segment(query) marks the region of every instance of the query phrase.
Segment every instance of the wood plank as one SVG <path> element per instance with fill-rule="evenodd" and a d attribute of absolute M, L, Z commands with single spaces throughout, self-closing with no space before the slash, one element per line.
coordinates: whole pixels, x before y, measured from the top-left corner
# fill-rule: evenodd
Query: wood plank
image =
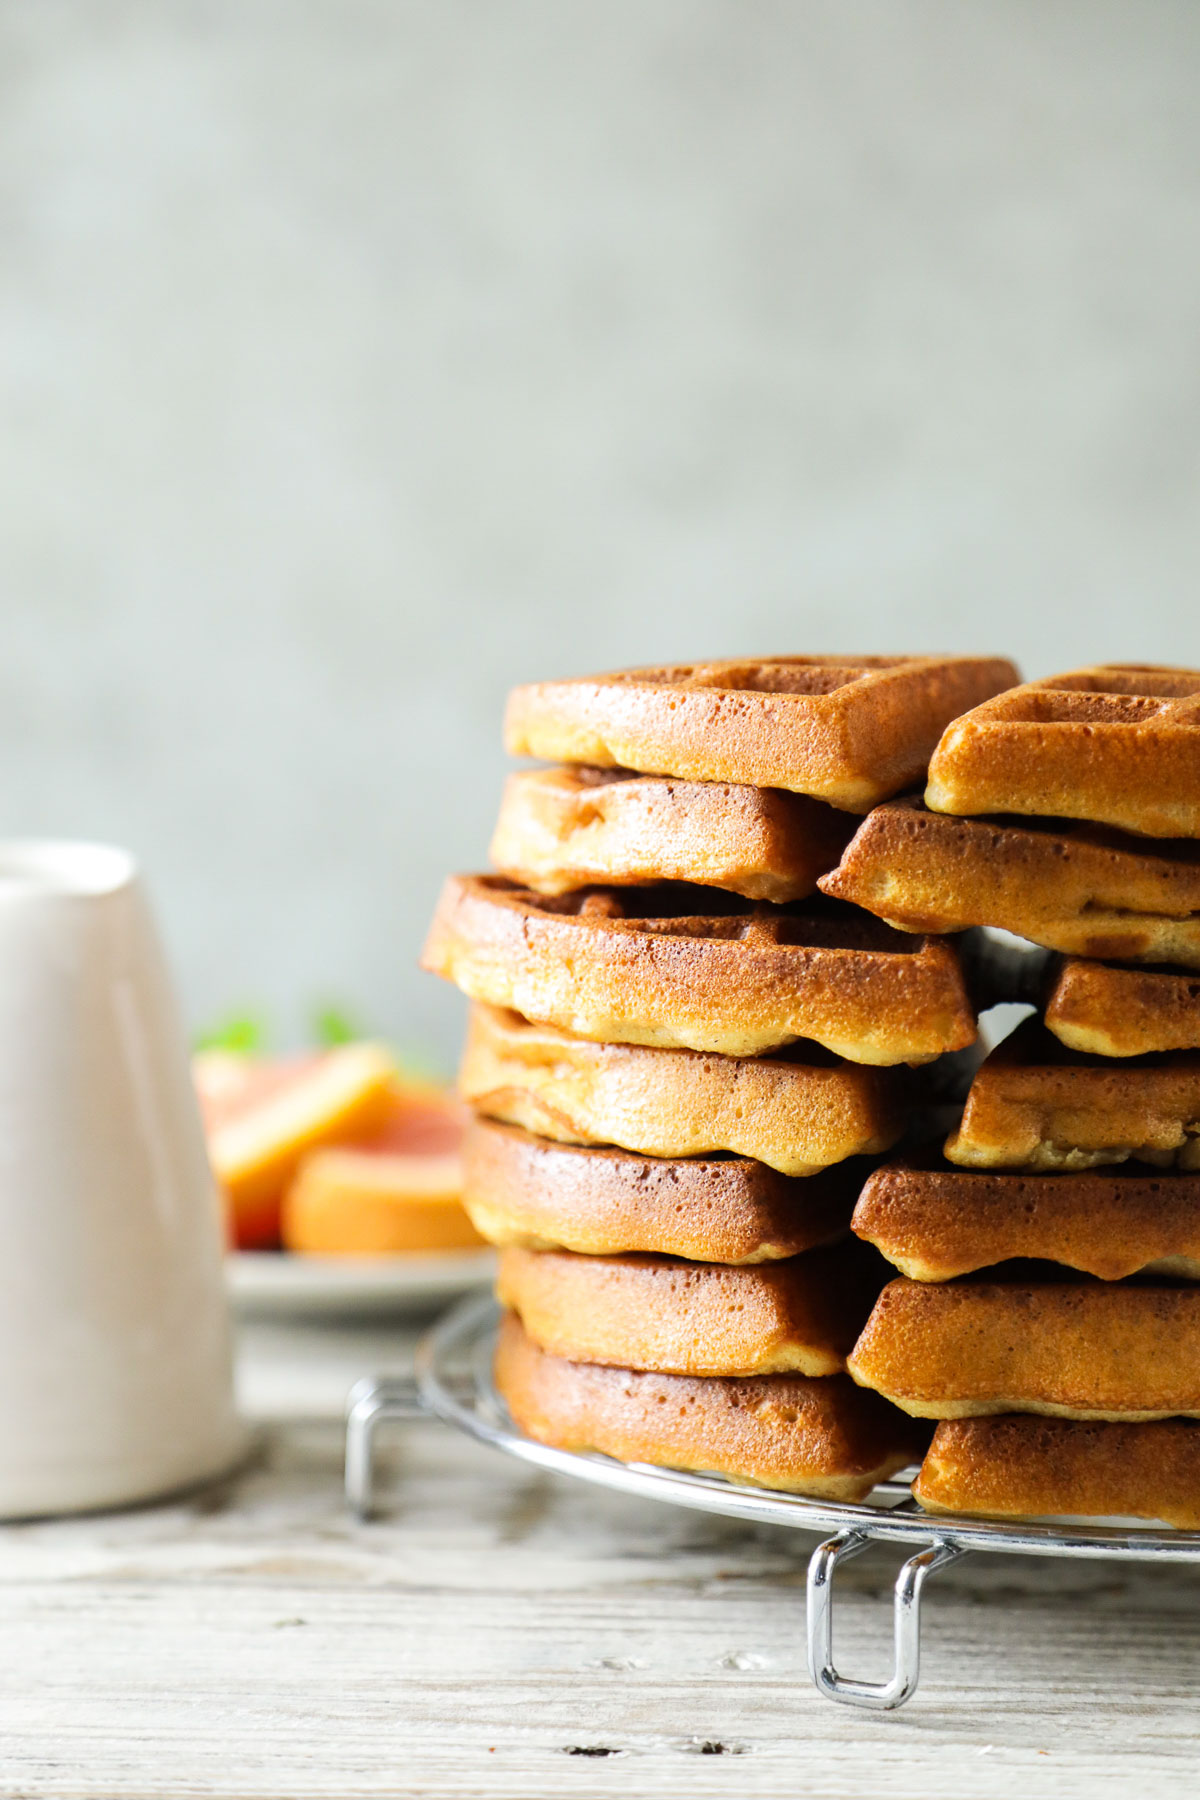
<path fill-rule="evenodd" d="M 337 1426 L 277 1426 L 258 1465 L 218 1492 L 139 1513 L 9 1528 L 0 1534 L 0 1790 L 38 1796 L 402 1796 L 725 1795 L 921 1796 L 922 1800 L 1028 1795 L 1190 1794 L 1200 1739 L 1193 1694 L 1200 1669 L 1200 1583 L 1192 1572 L 971 1557 L 928 1589 L 923 1689 L 904 1713 L 876 1717 L 829 1705 L 810 1688 L 804 1666 L 802 1575 L 811 1539 L 623 1498 L 530 1471 L 428 1424 L 402 1429 L 386 1459 L 394 1506 L 380 1522 L 360 1526 L 341 1511 Z M 896 1558 L 872 1552 L 839 1577 L 837 1655 L 848 1672 L 880 1674 L 889 1649 L 888 1587 Z"/>

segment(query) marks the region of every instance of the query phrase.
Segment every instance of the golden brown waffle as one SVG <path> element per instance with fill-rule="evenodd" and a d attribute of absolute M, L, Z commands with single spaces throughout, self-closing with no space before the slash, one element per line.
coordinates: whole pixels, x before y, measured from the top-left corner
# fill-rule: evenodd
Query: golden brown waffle
<path fill-rule="evenodd" d="M 704 1262 L 750 1264 L 792 1256 L 847 1235 L 853 1202 L 871 1165 L 858 1159 L 805 1179 L 783 1176 L 760 1162 L 738 1157 L 659 1159 L 601 1147 L 562 1145 L 492 1121 L 477 1118 L 467 1132 L 463 1200 L 477 1229 L 492 1243 L 536 1249 L 561 1248 L 587 1254 L 656 1253 Z"/>
<path fill-rule="evenodd" d="M 766 908 L 693 886 L 583 891 L 551 900 L 497 877 L 459 876 L 446 881 L 422 957 L 422 966 L 451 980 L 471 998 L 507 1008 L 590 1040 L 682 1048 L 751 1057 L 806 1038 L 858 1063 L 923 1063 L 974 1042 L 977 1029 L 957 951 L 950 941 L 898 933 L 861 911 L 820 899 L 800 908 Z"/>
<path fill-rule="evenodd" d="M 610 1257 L 508 1247 L 501 1254 L 496 1286 L 497 1298 L 519 1315 L 527 1332 L 545 1351 L 570 1359 L 664 1373 L 729 1376 L 790 1372 L 819 1376 L 840 1372 L 883 1282 L 886 1267 L 874 1253 L 853 1241 L 783 1261 L 735 1267 L 645 1255 Z"/>
<path fill-rule="evenodd" d="M 510 695 L 505 724 L 506 745 L 512 754 L 696 780 L 785 789 L 823 799 L 858 812 L 920 780 L 939 735 L 950 720 L 1019 679 L 1012 664 L 1002 659 L 955 657 L 785 657 L 671 665 L 519 687 Z"/>
<path fill-rule="evenodd" d="M 945 1155 L 958 1166 L 1024 1169 L 1082 1169 L 1133 1158 L 1163 1167 L 1200 1168 L 1200 1053 L 1176 1052 L 1121 1061 L 1090 1057 L 1067 1049 L 1036 1019 L 1029 1019 L 990 1053 L 974 1078 L 959 1128 L 946 1142 Z"/>
<path fill-rule="evenodd" d="M 1126 968 L 1094 961 L 1068 958 L 1056 964 L 1049 981 L 1045 1017 L 1047 1028 L 1068 1048 L 1109 1057 L 1137 1056 L 1153 1052 L 1200 1049 L 1200 976 L 1167 969 Z"/>
<path fill-rule="evenodd" d="M 885 1287 L 847 1363 L 852 1377 L 915 1416 L 943 1419 L 1021 1411 L 1084 1419 L 1147 1420 L 1177 1415 L 1200 1416 L 1200 1288 L 1089 1282 L 1044 1284 L 967 1282 L 929 1285 L 899 1278 Z"/>
<path fill-rule="evenodd" d="M 930 760 L 926 802 L 936 811 L 959 814 L 1017 813 L 1097 821 L 1153 837 L 1200 837 L 1200 671 L 1145 665 L 1105 665 L 1032 682 L 985 701 L 949 725 Z"/>
<path fill-rule="evenodd" d="M 565 766 L 513 774 L 508 780 L 490 853 L 491 864 L 503 875 L 542 894 L 559 895 L 584 886 L 684 882 L 725 889 L 754 900 L 785 902 L 813 893 L 818 876 L 833 868 L 854 828 L 854 817 L 806 796 L 750 786 L 664 779 L 621 771 Z"/>
<path fill-rule="evenodd" d="M 495 1359 L 495 1382 L 518 1429 L 540 1442 L 573 1451 L 597 1451 L 623 1461 L 718 1473 L 734 1481 L 843 1500 L 863 1498 L 876 1484 L 921 1455 L 924 1445 L 922 1428 L 842 1375 L 812 1379 L 791 1374 L 727 1379 L 641 1373 L 566 1361 L 542 1352 L 511 1313 L 502 1321 Z"/>
<path fill-rule="evenodd" d="M 1131 1517 L 1160 1520 L 1183 1530 L 1200 1528 L 1200 1425 L 1190 1420 L 1174 1419 L 1138 1424 L 1098 1423 L 1008 1415 L 999 1417 L 956 1420 L 939 1423 L 912 1492 L 930 1513 L 959 1512 L 1000 1517 Z"/>
<path fill-rule="evenodd" d="M 1143 1272 L 1200 1280 L 1200 1176 L 1173 1172 L 1163 1174 L 1135 1168 L 1071 1174 L 1015 1174 L 954 1169 L 932 1159 L 899 1158 L 875 1170 L 865 1181 L 854 1212 L 853 1229 L 907 1276 L 921 1282 L 940 1282 L 1014 1259 L 1041 1259 L 1112 1282 Z"/>
<path fill-rule="evenodd" d="M 959 931 L 972 926 L 997 926 L 1047 948 L 1090 957 L 1171 962 L 1200 967 L 1200 844 L 1185 839 L 1164 843 L 1078 823 L 959 817 L 927 810 L 921 802 L 908 797 L 876 808 L 863 821 L 836 870 L 819 880 L 822 891 L 864 908 L 900 929 L 917 932 Z"/>
<path fill-rule="evenodd" d="M 894 1145 L 903 1130 L 908 1085 L 902 1073 L 844 1063 L 813 1047 L 801 1060 L 793 1053 L 771 1058 L 735 1059 L 684 1051 L 591 1043 L 525 1020 L 513 1012 L 478 1005 L 472 1008 L 460 1078 L 462 1095 L 485 1114 L 559 1141 L 612 1145 L 658 1157 L 707 1156 L 719 1151 L 754 1158 L 787 1175 L 808 1176 L 852 1156 L 878 1153 Z"/>

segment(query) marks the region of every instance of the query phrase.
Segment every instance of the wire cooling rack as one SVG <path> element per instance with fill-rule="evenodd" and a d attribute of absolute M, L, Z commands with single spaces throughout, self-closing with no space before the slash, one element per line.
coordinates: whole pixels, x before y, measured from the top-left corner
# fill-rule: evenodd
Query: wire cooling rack
<path fill-rule="evenodd" d="M 863 1708 L 893 1710 L 913 1697 L 920 1677 L 920 1599 L 928 1577 L 972 1551 L 1150 1562 L 1200 1562 L 1200 1532 L 1131 1525 L 984 1520 L 956 1514 L 929 1515 L 918 1510 L 905 1476 L 878 1485 L 865 1501 L 852 1505 L 736 1484 L 718 1476 L 677 1472 L 588 1453 L 569 1452 L 538 1443 L 516 1431 L 492 1382 L 491 1363 L 500 1311 L 490 1293 L 471 1295 L 450 1308 L 419 1341 L 413 1378 L 367 1379 L 356 1384 L 348 1400 L 345 1479 L 348 1505 L 364 1518 L 372 1512 L 374 1447 L 377 1428 L 388 1421 L 435 1417 L 488 1445 L 538 1467 L 629 1494 L 751 1521 L 828 1535 L 811 1555 L 807 1583 L 808 1668 L 819 1691 L 832 1700 Z M 876 1542 L 914 1547 L 896 1578 L 894 1594 L 894 1668 L 887 1682 L 867 1682 L 838 1674 L 832 1659 L 833 1580 L 836 1569 Z"/>

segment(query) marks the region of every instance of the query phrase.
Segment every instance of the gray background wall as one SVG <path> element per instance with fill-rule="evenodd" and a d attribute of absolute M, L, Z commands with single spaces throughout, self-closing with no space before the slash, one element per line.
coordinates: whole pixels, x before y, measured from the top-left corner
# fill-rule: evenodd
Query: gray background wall
<path fill-rule="evenodd" d="M 134 845 L 148 864 L 193 1021 L 256 1002 L 295 1038 L 311 998 L 332 995 L 408 1043 L 453 1047 L 459 1007 L 412 964 L 442 869 L 481 864 L 503 770 L 497 731 L 504 689 L 515 680 L 701 653 L 908 648 L 1007 649 L 1032 673 L 1117 655 L 1198 663 L 1200 11 L 1190 0 L 604 0 L 0 0 L 0 608 L 0 831 L 99 835 Z"/>

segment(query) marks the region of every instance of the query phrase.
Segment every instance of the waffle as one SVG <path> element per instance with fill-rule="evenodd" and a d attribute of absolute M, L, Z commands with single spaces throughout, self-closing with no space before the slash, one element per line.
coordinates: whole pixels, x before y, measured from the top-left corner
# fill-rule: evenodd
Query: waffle
<path fill-rule="evenodd" d="M 489 856 L 494 868 L 515 882 L 551 897 L 594 884 L 618 885 L 680 881 L 728 890 L 753 900 L 787 902 L 813 893 L 818 877 L 835 866 L 854 827 L 854 817 L 805 796 L 751 786 L 670 780 L 618 771 L 565 766 L 513 774 L 508 779 Z"/>
<path fill-rule="evenodd" d="M 836 869 L 818 883 L 825 893 L 857 904 L 904 931 L 947 932 L 974 926 L 1000 927 L 1047 948 L 1088 957 L 1173 962 L 1200 968 L 1200 845 L 1182 839 L 1163 845 L 1103 828 L 1071 822 L 958 817 L 930 811 L 911 796 L 874 809 L 862 823 Z"/>
<path fill-rule="evenodd" d="M 841 1500 L 862 1499 L 879 1482 L 919 1457 L 924 1447 L 920 1426 L 841 1375 L 812 1379 L 790 1374 L 730 1379 L 654 1374 L 570 1362 L 542 1352 L 511 1313 L 502 1321 L 495 1358 L 495 1382 L 517 1427 L 530 1438 L 570 1451 L 597 1451 L 621 1460 L 720 1474 L 732 1480 Z"/>
<path fill-rule="evenodd" d="M 1057 964 L 1050 977 L 1044 1023 L 1059 1041 L 1071 1049 L 1111 1057 L 1136 1056 L 1153 1052 L 1200 1049 L 1200 976 L 1167 969 L 1124 968 L 1094 961 L 1068 958 Z"/>
<path fill-rule="evenodd" d="M 505 1007 L 590 1040 L 685 1048 L 733 1056 L 755 1056 L 805 1038 L 853 1061 L 880 1064 L 925 1062 L 975 1041 L 976 1025 L 956 947 L 942 938 L 913 939 L 856 910 L 820 898 L 801 909 L 770 909 L 690 886 L 588 891 L 551 900 L 496 877 L 459 876 L 446 882 L 422 957 L 422 966 L 452 981 L 472 998 Z"/>
<path fill-rule="evenodd" d="M 782 1261 L 735 1267 L 647 1255 L 609 1257 L 508 1247 L 501 1252 L 496 1297 L 520 1317 L 527 1332 L 544 1350 L 567 1359 L 673 1374 L 739 1376 L 791 1372 L 820 1377 L 840 1371 L 882 1285 L 886 1267 L 873 1252 L 853 1241 Z"/>
<path fill-rule="evenodd" d="M 1090 820 L 1157 838 L 1200 837 L 1200 672 L 1147 665 L 1106 665 L 1029 683 L 987 700 L 949 726 L 930 760 L 926 802 L 934 810 L 957 814 L 1017 813 Z"/>
<path fill-rule="evenodd" d="M 901 1073 L 842 1063 L 815 1048 L 800 1061 L 793 1053 L 774 1058 L 740 1059 L 622 1045 L 598 1045 L 526 1021 L 513 1012 L 478 1005 L 472 1008 L 460 1077 L 462 1095 L 485 1114 L 557 1141 L 606 1144 L 666 1159 L 727 1152 L 756 1159 L 785 1174 L 807 1176 L 852 1156 L 882 1152 L 896 1142 L 903 1131 L 908 1084 Z"/>
<path fill-rule="evenodd" d="M 1041 1258 L 1111 1282 L 1142 1272 L 1200 1280 L 1200 1175 L 1133 1170 L 1027 1175 L 953 1169 L 929 1159 L 903 1158 L 876 1169 L 865 1181 L 855 1209 L 852 1228 L 907 1276 L 921 1282 L 939 1282 L 1013 1259 Z"/>
<path fill-rule="evenodd" d="M 1132 1158 L 1165 1167 L 1200 1169 L 1200 1053 L 1178 1052 L 1119 1061 L 1089 1057 L 1064 1048 L 1036 1018 L 1025 1021 L 987 1057 L 973 1081 L 960 1126 L 944 1146 L 947 1157 L 959 1166 L 1043 1169 L 1082 1169 Z"/>
<path fill-rule="evenodd" d="M 1002 659 L 954 657 L 786 657 L 672 665 L 518 687 L 510 696 L 505 723 L 506 745 L 512 754 L 697 780 L 790 790 L 858 812 L 920 780 L 939 735 L 950 720 L 1019 679 L 1013 665 Z"/>
<path fill-rule="evenodd" d="M 469 1129 L 466 1146 L 464 1202 L 477 1229 L 489 1242 L 535 1249 L 561 1248 L 587 1254 L 656 1253 L 705 1262 L 751 1264 L 792 1256 L 844 1236 L 867 1165 L 858 1159 L 805 1179 L 787 1177 L 749 1158 L 647 1158 L 612 1149 L 563 1145 L 532 1136 L 518 1128 L 480 1119 Z"/>
<path fill-rule="evenodd" d="M 1159 1520 L 1180 1529 L 1200 1529 L 1200 1424 L 1179 1419 L 1137 1424 L 1098 1423 L 1010 1415 L 939 1423 L 912 1491 L 923 1507 L 934 1514 L 952 1511 L 1003 1517 L 1131 1517 Z"/>
<path fill-rule="evenodd" d="M 885 1287 L 847 1363 L 852 1377 L 915 1416 L 941 1418 L 1020 1412 L 1084 1419 L 1149 1420 L 1175 1415 L 1200 1416 L 1200 1288 L 1088 1282 L 1044 1284 L 965 1282 L 927 1285 L 900 1278 Z"/>

